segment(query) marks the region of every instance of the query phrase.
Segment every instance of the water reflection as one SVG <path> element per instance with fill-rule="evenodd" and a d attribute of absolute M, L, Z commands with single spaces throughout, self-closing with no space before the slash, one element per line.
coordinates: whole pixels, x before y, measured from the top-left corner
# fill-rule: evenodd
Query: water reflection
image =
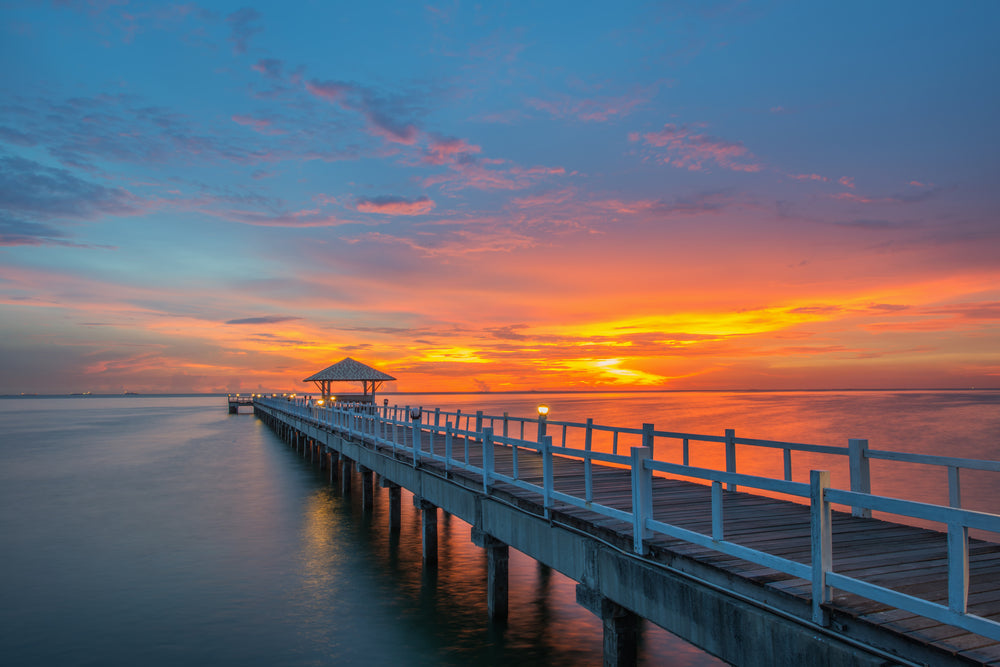
<path fill-rule="evenodd" d="M 307 545 L 304 558 L 313 582 L 328 586 L 328 595 L 335 595 L 337 577 L 372 578 L 392 610 L 393 622 L 405 624 L 408 636 L 419 636 L 437 646 L 439 664 L 476 664 L 564 665 L 601 664 L 604 633 L 599 619 L 575 603 L 575 582 L 512 548 L 509 563 L 509 620 L 505 623 L 490 623 L 486 603 L 487 552 L 471 543 L 471 526 L 456 517 L 438 509 L 438 566 L 425 567 L 422 562 L 421 511 L 414 507 L 412 494 L 404 489 L 401 495 L 401 529 L 397 532 L 388 530 L 389 490 L 376 486 L 372 511 L 363 511 L 359 492 L 343 498 L 336 483 L 328 486 L 325 472 L 314 471 L 316 488 L 305 507 Z M 717 665 L 723 663 L 659 628 L 649 625 L 640 646 L 640 665 Z M 355 551 L 348 566 L 338 542 L 351 542 Z M 363 478 L 352 468 L 351 486 L 357 489 Z M 313 568 L 330 567 L 330 574 L 314 572 Z"/>

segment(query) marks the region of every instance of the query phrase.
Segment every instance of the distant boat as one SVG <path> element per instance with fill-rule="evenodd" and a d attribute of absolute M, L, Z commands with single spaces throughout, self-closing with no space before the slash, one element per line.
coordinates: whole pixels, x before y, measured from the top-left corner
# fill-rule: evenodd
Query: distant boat
<path fill-rule="evenodd" d="M 88 391 L 87 392 L 77 393 L 72 393 L 71 396 L 90 396 L 92 392 Z"/>
<path fill-rule="evenodd" d="M 137 392 L 127 391 L 123 391 L 123 395 L 139 395 Z"/>

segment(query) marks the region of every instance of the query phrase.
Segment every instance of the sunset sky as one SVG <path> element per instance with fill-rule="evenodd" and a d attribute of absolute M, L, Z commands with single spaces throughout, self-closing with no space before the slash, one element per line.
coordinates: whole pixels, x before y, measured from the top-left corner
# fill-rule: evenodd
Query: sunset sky
<path fill-rule="evenodd" d="M 1000 2 L 670 2 L 648 3 L 283 2 L 178 4 L 93 0 L 3 3 L 0 23 L 0 393 L 302 391 L 302 378 L 348 355 L 398 377 L 394 390 L 719 389 L 1000 387 Z"/>

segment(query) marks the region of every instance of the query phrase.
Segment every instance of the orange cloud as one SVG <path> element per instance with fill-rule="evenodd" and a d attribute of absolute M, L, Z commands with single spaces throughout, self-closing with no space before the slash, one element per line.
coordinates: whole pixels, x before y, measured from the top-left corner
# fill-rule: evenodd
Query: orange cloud
<path fill-rule="evenodd" d="M 425 196 L 410 200 L 402 197 L 390 196 L 382 196 L 366 199 L 359 199 L 356 204 L 356 209 L 360 212 L 397 216 L 408 216 L 425 215 L 435 208 L 435 202 Z"/>

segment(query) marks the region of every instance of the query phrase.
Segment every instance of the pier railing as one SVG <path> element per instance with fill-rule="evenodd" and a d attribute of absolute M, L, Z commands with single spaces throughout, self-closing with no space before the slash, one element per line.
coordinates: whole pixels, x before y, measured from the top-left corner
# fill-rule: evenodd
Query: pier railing
<path fill-rule="evenodd" d="M 486 495 L 498 481 L 539 496 L 547 517 L 557 502 L 582 508 L 632 525 L 634 553 L 647 555 L 651 538 L 658 533 L 721 552 L 812 582 L 812 621 L 827 624 L 823 604 L 830 602 L 835 588 L 1000 641 L 1000 623 L 968 612 L 970 528 L 1000 534 L 1000 515 L 960 508 L 959 470 L 966 469 L 1000 472 L 1000 462 L 994 461 L 872 450 L 866 440 L 850 440 L 847 448 L 736 437 L 732 429 L 719 436 L 658 431 L 649 423 L 639 429 L 552 421 L 530 418 L 412 409 L 408 406 L 379 406 L 336 403 L 320 407 L 302 399 L 257 398 L 264 406 L 411 458 L 414 466 L 434 460 L 447 469 L 462 469 L 480 476 Z M 832 503 L 851 507 L 855 516 L 870 517 L 872 510 L 945 525 L 947 529 L 947 600 L 916 597 L 833 571 Z M 738 487 L 788 496 L 810 506 L 810 563 L 804 563 L 730 541 L 725 534 L 725 489 L 734 491 Z M 869 460 L 874 458 L 938 466 L 948 470 L 950 507 L 871 494 Z M 654 472 L 710 485 L 711 532 L 706 534 L 654 518 L 652 489 Z M 847 456 L 851 475 L 850 490 L 831 487 L 829 471 L 811 470 L 809 483 L 791 481 L 791 452 L 809 452 Z M 631 508 L 627 510 L 594 502 L 592 469 L 595 464 L 627 469 L 631 479 Z M 737 473 L 735 451 L 737 445 L 782 449 L 785 473 L 782 479 Z M 556 490 L 553 472 L 553 457 L 582 460 L 586 486 L 582 497 Z M 724 443 L 726 470 L 694 467 L 689 462 L 689 446 L 696 442 Z M 536 453 L 543 460 L 541 485 L 519 474 L 519 453 Z M 657 438 L 682 441 L 682 463 L 654 459 Z M 610 453 L 593 449 L 594 433 L 610 433 L 612 444 Z M 510 449 L 511 467 L 498 470 L 495 453 L 498 446 Z M 547 433 L 552 426 L 561 430 L 558 441 Z M 628 441 L 628 454 L 619 454 L 620 441 Z M 478 465 L 470 454 L 478 448 L 481 458 Z M 443 440 L 443 452 L 436 451 L 436 440 Z M 575 428 L 581 437 L 567 437 Z M 570 445 L 582 440 L 583 448 Z"/>

